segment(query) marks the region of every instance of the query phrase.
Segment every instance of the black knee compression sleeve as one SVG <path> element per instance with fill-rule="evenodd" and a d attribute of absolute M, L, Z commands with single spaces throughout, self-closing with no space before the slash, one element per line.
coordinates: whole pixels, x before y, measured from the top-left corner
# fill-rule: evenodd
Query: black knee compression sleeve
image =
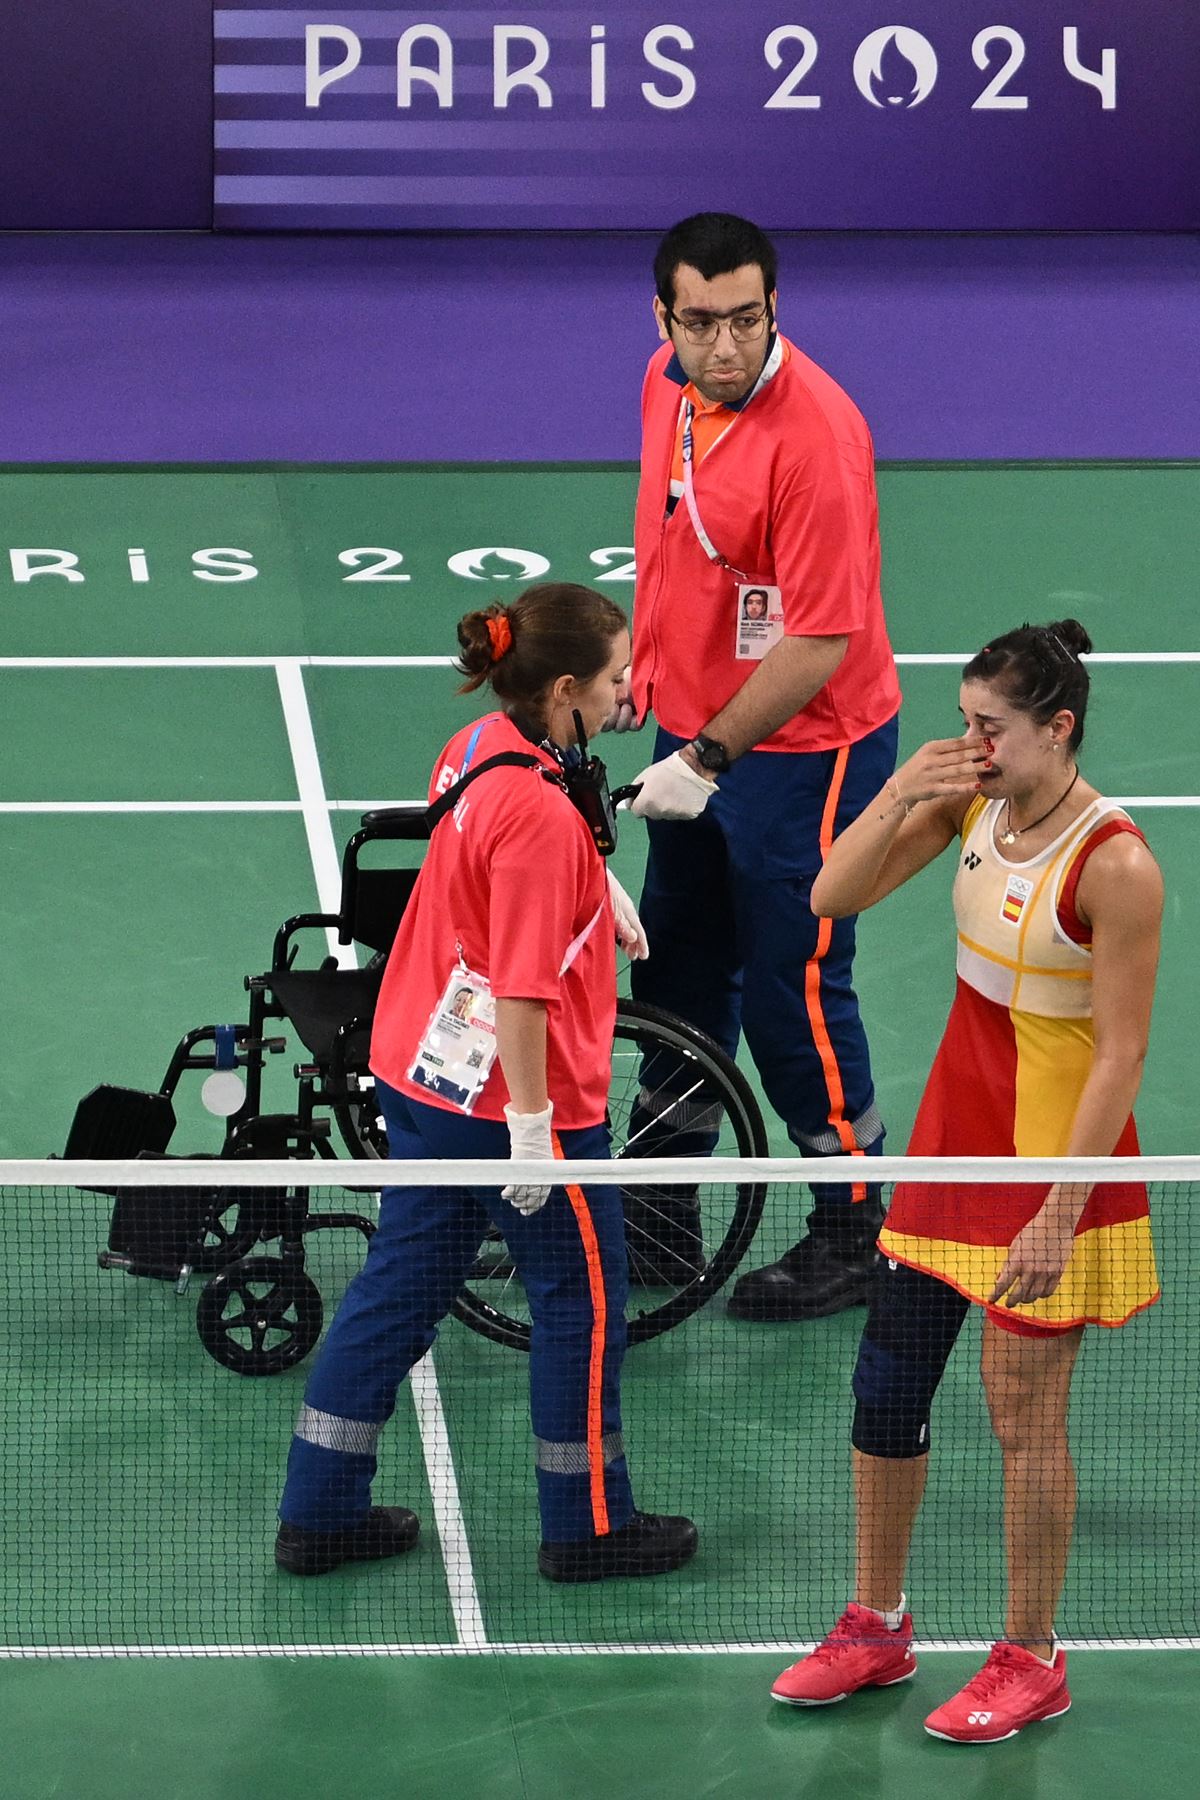
<path fill-rule="evenodd" d="M 878 1272 L 853 1378 L 856 1407 L 851 1443 L 862 1453 L 885 1458 L 913 1458 L 929 1452 L 931 1403 L 970 1303 L 944 1284 L 915 1270 L 888 1262 Z"/>

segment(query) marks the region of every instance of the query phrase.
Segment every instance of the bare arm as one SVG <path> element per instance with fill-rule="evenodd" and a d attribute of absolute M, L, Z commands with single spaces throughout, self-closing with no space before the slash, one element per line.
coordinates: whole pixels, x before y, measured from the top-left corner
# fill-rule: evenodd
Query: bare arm
<path fill-rule="evenodd" d="M 982 746 L 958 738 L 927 743 L 901 767 L 864 811 L 835 839 L 812 889 L 811 907 L 818 916 L 837 918 L 855 914 L 878 902 L 938 856 L 959 832 L 968 806 L 979 789 L 979 769 L 987 757 Z"/>
<path fill-rule="evenodd" d="M 1076 908 L 1092 929 L 1093 1014 L 1094 1057 L 1075 1111 L 1066 1153 L 1071 1156 L 1106 1156 L 1112 1152 L 1139 1090 L 1146 1051 L 1159 948 L 1163 899 L 1162 875 L 1147 847 L 1129 833 L 1099 845 L 1082 872 Z M 990 1299 L 1011 1306 L 1045 1297 L 1056 1289 L 1071 1253 L 1075 1230 L 1091 1192 L 1090 1184 L 1061 1182 L 1052 1187 L 1037 1215 L 1015 1240 Z"/>
<path fill-rule="evenodd" d="M 498 997 L 496 1001 L 496 1034 L 499 1059 L 514 1111 L 523 1114 L 543 1113 L 549 1104 L 546 1078 L 547 1010 L 544 1001 Z"/>
<path fill-rule="evenodd" d="M 1112 1151 L 1139 1090 L 1146 1051 L 1159 953 L 1163 899 L 1162 875 L 1148 848 L 1130 833 L 1099 845 L 1083 870 L 1077 896 L 1077 909 L 1092 929 L 1094 1056 L 1092 1066 L 1075 1113 L 1067 1153 L 1077 1156 L 1107 1155 Z"/>
<path fill-rule="evenodd" d="M 722 709 L 704 728 L 704 733 L 724 744 L 732 760 L 754 748 L 802 710 L 828 681 L 844 657 L 848 639 L 844 636 L 788 636 L 773 647 Z M 700 770 L 690 753 L 686 759 Z"/>

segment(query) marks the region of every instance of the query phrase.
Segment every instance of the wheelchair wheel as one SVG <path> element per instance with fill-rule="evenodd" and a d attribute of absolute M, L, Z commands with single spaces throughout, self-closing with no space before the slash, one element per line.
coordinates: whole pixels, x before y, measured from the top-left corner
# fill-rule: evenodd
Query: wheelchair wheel
<path fill-rule="evenodd" d="M 219 1212 L 211 1210 L 204 1223 L 201 1241 L 191 1265 L 197 1273 L 212 1273 L 225 1269 L 246 1257 L 272 1222 L 272 1203 L 279 1204 L 283 1194 L 273 1189 L 262 1193 L 251 1191 L 243 1198 Z M 218 1192 L 213 1202 L 224 1196 Z"/>
<path fill-rule="evenodd" d="M 296 1365 L 309 1353 L 319 1336 L 324 1318 L 320 1293 L 313 1281 L 301 1270 L 289 1270 L 281 1259 L 261 1257 L 247 1259 L 217 1274 L 200 1294 L 196 1315 L 197 1331 L 206 1350 L 221 1365 L 245 1376 L 275 1375 Z"/>
<path fill-rule="evenodd" d="M 639 1156 L 766 1156 L 768 1147 L 762 1116 L 752 1089 L 732 1059 L 703 1032 L 659 1009 L 621 999 L 616 1017 L 609 1113 L 613 1158 L 635 1165 Z M 732 1274 L 754 1236 L 765 1199 L 765 1183 L 698 1184 L 694 1189 L 640 1184 L 631 1165 L 629 1182 L 621 1188 L 631 1285 L 627 1331 L 630 1344 L 646 1341 L 677 1325 L 707 1303 Z M 522 1286 L 507 1257 L 497 1255 L 492 1275 L 474 1273 L 455 1301 L 455 1316 L 481 1335 L 519 1350 L 529 1350 L 530 1316 Z"/>

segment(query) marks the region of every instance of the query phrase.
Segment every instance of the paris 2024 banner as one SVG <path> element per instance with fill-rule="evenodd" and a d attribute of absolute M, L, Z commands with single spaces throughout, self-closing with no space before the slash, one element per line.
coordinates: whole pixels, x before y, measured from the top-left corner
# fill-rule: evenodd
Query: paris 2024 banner
<path fill-rule="evenodd" d="M 222 229 L 657 229 L 696 209 L 741 211 L 772 229 L 1194 229 L 1200 222 L 1200 4 L 1163 0 L 877 0 L 603 0 L 591 7 L 517 1 L 512 5 L 411 9 L 229 4 L 215 10 L 215 222 Z"/>

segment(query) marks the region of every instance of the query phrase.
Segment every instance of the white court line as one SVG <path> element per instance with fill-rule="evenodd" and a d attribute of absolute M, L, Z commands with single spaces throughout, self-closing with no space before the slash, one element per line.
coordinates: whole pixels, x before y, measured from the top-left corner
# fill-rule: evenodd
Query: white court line
<path fill-rule="evenodd" d="M 304 667 L 325 668 L 451 668 L 455 659 L 445 655 L 415 655 L 341 656 L 301 655 L 283 658 L 269 655 L 224 656 L 184 656 L 98 656 L 64 657 L 50 656 L 0 657 L 0 669 L 74 669 L 273 668 L 282 660 Z M 1137 665 L 1182 664 L 1200 663 L 1200 651 L 1091 653 L 1082 659 L 1088 663 Z M 973 650 L 953 653 L 899 653 L 894 657 L 898 666 L 962 666 L 977 653 Z"/>
<path fill-rule="evenodd" d="M 774 1655 L 794 1659 L 816 1647 L 793 1639 L 754 1643 L 703 1642 L 659 1643 L 587 1643 L 575 1642 L 377 1643 L 81 1646 L 57 1645 L 0 1648 L 0 1661 L 66 1659 L 91 1660 L 119 1660 L 133 1658 L 182 1659 L 186 1658 L 239 1659 L 259 1657 L 309 1658 L 339 1656 L 366 1657 L 453 1657 L 484 1655 L 577 1657 L 592 1656 L 687 1656 Z M 1200 1638 L 1181 1637 L 1149 1639 L 1061 1639 L 1065 1651 L 1200 1651 Z M 917 1637 L 914 1645 L 924 1654 L 980 1654 L 992 1649 L 990 1640 L 973 1640 L 926 1642 Z"/>
<path fill-rule="evenodd" d="M 464 1647 L 486 1645 L 482 1612 L 475 1581 L 455 1471 L 432 1356 L 429 1351 L 410 1372 L 409 1382 L 417 1417 L 455 1627 Z M 279 659 L 276 674 L 321 911 L 336 914 L 340 903 L 341 872 L 299 658 Z M 357 962 L 353 945 L 339 945 L 334 927 L 326 927 L 329 947 L 341 967 L 355 967 Z"/>
<path fill-rule="evenodd" d="M 66 813 L 81 814 L 150 813 L 167 814 L 190 813 L 299 813 L 304 810 L 301 801 L 84 801 L 0 802 L 0 813 Z M 330 803 L 330 810 L 353 810 L 343 803 Z"/>
<path fill-rule="evenodd" d="M 1159 808 L 1200 806 L 1200 796 L 1127 796 L 1105 795 L 1106 799 L 1119 806 Z M 396 797 L 389 799 L 345 800 L 329 802 L 331 810 L 338 812 L 361 813 L 399 806 L 408 806 L 425 803 L 424 799 Z"/>
<path fill-rule="evenodd" d="M 1187 664 L 1200 662 L 1200 652 L 1184 652 L 1140 652 L 1088 653 L 1080 659 L 1088 664 L 1117 664 L 1132 665 Z M 894 660 L 898 666 L 921 666 L 962 665 L 971 660 L 977 651 L 962 653 L 896 654 Z"/>
<path fill-rule="evenodd" d="M 293 814 L 305 812 L 300 801 L 37 801 L 11 802 L 0 801 L 0 814 L 174 814 L 207 813 Z M 1113 803 L 1126 808 L 1187 808 L 1200 806 L 1200 796 L 1107 796 Z M 392 799 L 324 801 L 326 812 L 358 814 L 403 805 L 424 804 L 424 800 L 392 798 Z"/>

